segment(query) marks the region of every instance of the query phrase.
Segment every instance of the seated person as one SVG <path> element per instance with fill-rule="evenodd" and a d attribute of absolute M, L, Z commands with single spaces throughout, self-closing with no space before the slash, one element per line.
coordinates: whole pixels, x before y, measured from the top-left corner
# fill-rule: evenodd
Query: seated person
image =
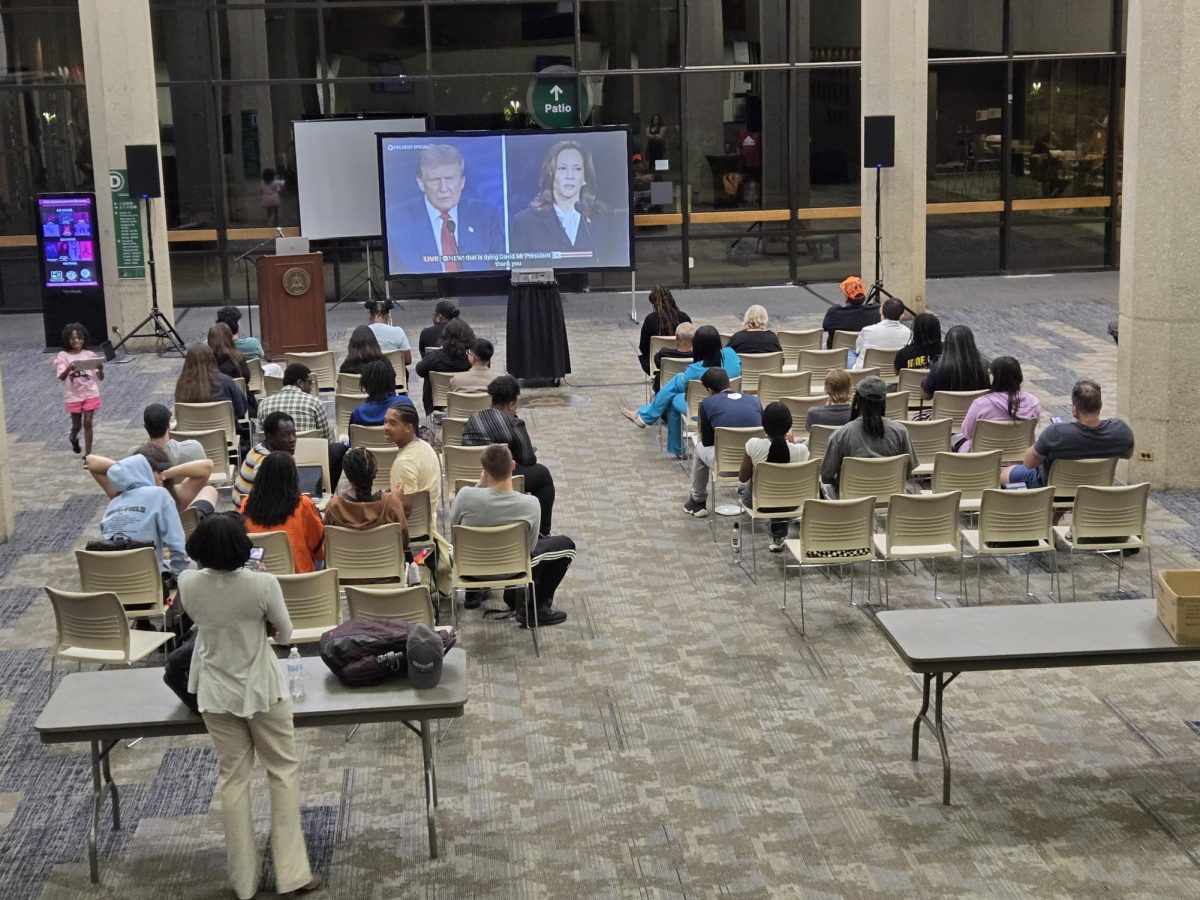
<path fill-rule="evenodd" d="M 865 285 L 859 276 L 853 275 L 841 282 L 840 286 L 846 298 L 846 302 L 843 306 L 830 308 L 825 314 L 821 327 L 826 333 L 826 349 L 832 349 L 834 335 L 837 330 L 856 332 L 879 321 L 879 308 L 877 304 L 869 304 L 865 303 L 867 294 Z"/>
<path fill-rule="evenodd" d="M 216 359 L 218 370 L 231 379 L 242 379 L 247 388 L 245 394 L 251 418 L 257 417 L 257 399 L 255 393 L 249 390 L 251 375 L 246 359 L 236 348 L 233 334 L 224 323 L 218 322 L 208 328 L 207 342 Z"/>
<path fill-rule="evenodd" d="M 880 307 L 881 320 L 875 324 L 862 328 L 857 339 L 855 349 L 848 352 L 848 368 L 859 369 L 865 368 L 865 350 L 876 348 L 897 351 L 907 345 L 911 338 L 911 330 L 900 322 L 905 308 L 900 300 L 893 298 L 887 298 Z"/>
<path fill-rule="evenodd" d="M 460 318 L 454 318 L 447 322 L 441 333 L 441 346 L 424 354 L 415 367 L 416 374 L 424 380 L 422 392 L 423 407 L 426 415 L 430 415 L 434 411 L 432 380 L 428 377 L 430 372 L 466 372 L 472 367 L 467 358 L 467 350 L 474 342 L 476 338 L 470 326 Z"/>
<path fill-rule="evenodd" d="M 477 338 L 466 353 L 471 366 L 469 370 L 451 376 L 449 390 L 453 392 L 467 393 L 472 392 L 486 392 L 495 375 L 491 367 L 491 360 L 495 351 L 492 342 L 482 338 Z"/>
<path fill-rule="evenodd" d="M 207 485 L 213 469 L 212 461 L 206 458 L 172 465 L 164 450 L 163 454 L 169 466 L 162 470 L 155 469 L 161 476 L 160 483 L 170 494 L 179 512 L 193 505 L 207 503 L 209 508 L 200 505 L 196 507 L 206 514 L 214 509 L 218 496 L 216 489 Z M 120 493 L 107 474 L 115 462 L 105 457 L 90 453 L 85 459 L 85 466 L 104 492 L 110 499 Z M 134 454 L 142 453 L 145 449 L 156 445 L 147 444 L 133 450 Z M 157 454 L 151 461 L 152 468 L 157 465 Z"/>
<path fill-rule="evenodd" d="M 992 360 L 990 365 L 991 383 L 989 392 L 975 399 L 970 406 L 964 418 L 961 441 L 953 448 L 958 452 L 971 452 L 976 422 L 983 420 L 1010 422 L 1025 420 L 1037 421 L 1040 417 L 1040 403 L 1034 395 L 1022 389 L 1023 373 L 1018 361 L 1014 357 L 1002 356 Z"/>
<path fill-rule="evenodd" d="M 972 330 L 968 326 L 956 325 L 948 329 L 940 357 L 933 364 L 922 385 L 925 398 L 931 398 L 936 391 L 963 391 L 986 390 L 989 386 L 987 362 L 978 351 Z"/>
<path fill-rule="evenodd" d="M 439 507 L 441 482 L 441 467 L 438 455 L 431 445 L 417 436 L 420 419 L 415 407 L 407 405 L 389 407 L 385 417 L 384 426 L 386 438 L 397 446 L 399 452 L 392 465 L 389 478 L 393 494 L 402 494 L 409 498 L 420 492 L 428 492 L 431 514 Z M 431 537 L 436 547 L 436 571 L 431 590 L 444 594 L 450 594 L 451 573 L 449 545 L 436 530 L 431 530 Z"/>
<path fill-rule="evenodd" d="M 749 505 L 752 500 L 752 480 L 755 469 L 760 463 L 787 463 L 804 462 L 809 459 L 808 445 L 794 442 L 792 431 L 793 417 L 786 404 L 774 400 L 762 412 L 762 425 L 766 438 L 752 438 L 746 443 L 739 474 L 742 485 L 739 490 L 743 502 Z M 768 548 L 770 552 L 782 552 L 788 533 L 789 519 L 769 519 L 769 532 L 770 538 Z"/>
<path fill-rule="evenodd" d="M 661 388 L 661 375 L 662 359 L 667 358 L 674 358 L 691 359 L 693 354 L 693 341 L 697 326 L 690 322 L 680 322 L 675 331 L 675 347 L 663 347 L 654 356 L 654 374 L 652 386 L 656 394 Z"/>
<path fill-rule="evenodd" d="M 831 435 L 821 467 L 821 481 L 831 488 L 826 492 L 836 499 L 843 458 L 849 457 L 876 458 L 907 455 L 906 475 L 911 475 L 912 470 L 919 463 L 904 426 L 885 417 L 887 384 L 879 377 L 869 376 L 859 381 L 852 401 L 851 420 Z"/>
<path fill-rule="evenodd" d="M 827 398 L 824 406 L 814 407 L 806 413 L 805 431 L 810 431 L 814 425 L 822 425 L 839 427 L 850 421 L 851 409 L 851 377 L 845 369 L 829 369 L 824 380 L 824 390 Z"/>
<path fill-rule="evenodd" d="M 1033 446 L 1026 451 L 1023 464 L 1001 469 L 1001 484 L 1024 483 L 1031 489 L 1047 485 L 1050 468 L 1055 459 L 1131 458 L 1134 447 L 1134 435 L 1129 426 L 1118 418 L 1101 419 L 1102 400 L 1100 387 L 1096 382 L 1084 379 L 1075 383 L 1071 396 L 1073 421 L 1051 424 L 1038 437 Z"/>
<path fill-rule="evenodd" d="M 894 368 L 898 371 L 905 368 L 916 369 L 929 369 L 941 356 L 942 346 L 940 322 L 937 316 L 931 313 L 923 313 L 914 317 L 910 342 L 898 351 L 894 360 Z"/>
<path fill-rule="evenodd" d="M 296 444 L 296 428 L 292 417 L 282 412 L 272 412 L 265 417 L 262 424 L 264 435 L 264 442 L 250 448 L 243 460 L 236 476 L 232 491 L 232 499 L 235 507 L 239 506 L 244 499 L 249 494 L 258 469 L 264 459 L 272 452 L 284 452 L 294 455 Z"/>
<path fill-rule="evenodd" d="M 463 446 L 485 446 L 491 444 L 503 444 L 508 447 L 514 462 L 513 472 L 524 477 L 525 491 L 536 498 L 540 507 L 541 534 L 550 534 L 555 492 L 553 478 L 547 467 L 539 463 L 524 421 L 517 416 L 520 387 L 517 379 L 509 375 L 503 375 L 494 379 L 487 389 L 492 403 L 490 408 L 471 415 L 464 429 Z"/>
<path fill-rule="evenodd" d="M 87 456 L 88 467 L 104 486 L 107 481 L 106 494 L 111 489 L 111 499 L 100 522 L 100 534 L 108 541 L 122 535 L 132 541 L 150 543 L 154 545 L 161 571 L 177 575 L 189 566 L 190 561 L 186 553 L 184 535 L 176 503 L 164 485 L 164 476 L 171 468 L 167 455 L 161 448 L 145 445 L 136 453 L 117 462 L 94 456 Z M 201 517 L 212 513 L 216 497 L 216 489 L 206 488 L 193 503 Z M 170 551 L 168 560 L 163 550 Z"/>
<path fill-rule="evenodd" d="M 292 363 L 284 370 L 283 386 L 279 392 L 262 400 L 259 405 L 260 420 L 265 430 L 265 420 L 272 412 L 283 412 L 291 416 L 296 432 L 317 431 L 328 444 L 328 460 L 332 484 L 325 486 L 326 491 L 332 493 L 340 478 L 342 457 L 346 448 L 337 438 L 329 421 L 322 401 L 312 393 L 314 382 L 309 367 L 299 363 Z"/>
<path fill-rule="evenodd" d="M 443 299 L 436 304 L 432 316 L 432 324 L 421 331 L 418 342 L 419 352 L 423 358 L 430 349 L 435 349 L 441 346 L 441 335 L 447 323 L 460 317 L 460 310 L 451 300 Z"/>
<path fill-rule="evenodd" d="M 727 346 L 740 355 L 778 352 L 782 349 L 777 335 L 767 328 L 769 321 L 767 312 L 763 306 L 755 304 L 750 306 L 745 312 L 741 329 L 731 336 Z"/>
<path fill-rule="evenodd" d="M 361 530 L 394 523 L 401 525 L 404 550 L 408 548 L 407 512 L 404 494 L 391 491 L 375 491 L 373 487 L 377 472 L 375 456 L 366 448 L 356 447 L 349 450 L 344 458 L 343 471 L 348 484 L 341 491 L 330 498 L 324 512 L 324 524 Z"/>
<path fill-rule="evenodd" d="M 199 441 L 189 439 L 181 441 L 175 439 L 170 435 L 171 413 L 166 406 L 156 403 L 147 405 L 143 412 L 143 424 L 148 437 L 148 443 L 161 448 L 166 452 L 172 466 L 185 462 L 192 462 L 206 459 L 205 451 Z"/>
<path fill-rule="evenodd" d="M 242 314 L 237 306 L 224 306 L 218 310 L 216 321 L 225 324 L 230 330 L 234 337 L 236 349 L 247 359 L 256 358 L 266 360 L 265 352 L 261 343 L 256 337 L 239 337 L 239 325 Z"/>
<path fill-rule="evenodd" d="M 682 435 L 682 418 L 686 413 L 686 386 L 689 381 L 700 379 L 708 368 L 722 367 L 730 379 L 741 376 L 741 361 L 736 352 L 728 347 L 722 348 L 720 334 L 714 326 L 704 325 L 696 330 L 693 340 L 692 364 L 668 381 L 656 394 L 652 401 L 635 411 L 622 407 L 622 414 L 641 429 L 661 419 L 666 420 L 668 433 L 667 452 L 678 458 L 683 456 Z"/>
<path fill-rule="evenodd" d="M 324 526 L 312 498 L 300 492 L 297 469 L 292 454 L 284 451 L 274 451 L 261 461 L 249 495 L 243 499 L 239 508 L 248 534 L 281 531 L 287 535 L 293 559 L 294 571 L 299 574 L 315 571 L 317 562 L 324 559 Z"/>
<path fill-rule="evenodd" d="M 684 512 L 699 519 L 708 515 L 707 500 L 710 471 L 715 462 L 715 428 L 720 427 L 759 427 L 762 423 L 762 406 L 754 394 L 732 393 L 729 388 L 729 376 L 720 366 L 706 369 L 700 380 L 709 395 L 699 403 L 698 422 L 699 442 L 696 446 L 692 462 L 692 483 L 689 497 L 684 506 Z"/>
<path fill-rule="evenodd" d="M 361 374 L 365 366 L 372 362 L 380 361 L 390 363 L 383 354 L 374 332 L 369 326 L 360 325 L 352 331 L 348 344 L 347 355 L 339 367 L 339 374 Z"/>
<path fill-rule="evenodd" d="M 360 384 L 363 393 L 367 394 L 367 399 L 354 408 L 349 419 L 349 424 L 372 426 L 382 426 L 387 409 L 393 406 L 402 405 L 413 406 L 412 400 L 406 395 L 396 395 L 395 390 L 395 373 L 391 363 L 386 360 L 377 360 L 367 364 L 361 373 Z"/>
<path fill-rule="evenodd" d="M 369 326 L 375 336 L 380 348 L 384 353 L 399 350 L 403 352 L 403 362 L 406 367 L 412 364 L 411 346 L 404 329 L 391 323 L 390 312 L 395 307 L 391 299 L 372 299 L 363 303 L 369 314 Z"/>
<path fill-rule="evenodd" d="M 175 403 L 204 403 L 227 401 L 231 403 L 237 428 L 243 447 L 250 442 L 249 430 L 241 421 L 248 411 L 248 397 L 229 376 L 219 370 L 216 357 L 210 346 L 203 342 L 194 342 L 188 348 L 174 391 Z M 233 436 L 227 435 L 226 440 L 233 440 Z"/>
<path fill-rule="evenodd" d="M 639 342 L 639 363 L 646 374 L 650 373 L 649 357 L 652 337 L 657 336 L 678 335 L 678 325 L 692 321 L 688 314 L 679 309 L 670 290 L 661 285 L 656 285 L 651 291 L 648 298 L 653 310 L 642 320 Z"/>
<path fill-rule="evenodd" d="M 537 625 L 544 626 L 560 624 L 567 619 L 566 613 L 552 607 L 555 593 L 575 555 L 575 544 L 569 537 L 549 534 L 542 528 L 540 506 L 534 498 L 514 492 L 512 482 L 514 463 L 508 448 L 501 443 L 486 446 L 481 456 L 482 469 L 479 486 L 463 488 L 457 493 L 449 514 L 450 527 L 457 525 L 485 527 L 522 521 L 528 523 L 528 545 L 530 550 L 537 605 Z M 534 621 L 533 610 L 527 605 L 518 607 L 519 589 L 510 589 L 506 594 L 506 602 L 516 610 L 516 617 L 523 627 L 531 627 Z"/>

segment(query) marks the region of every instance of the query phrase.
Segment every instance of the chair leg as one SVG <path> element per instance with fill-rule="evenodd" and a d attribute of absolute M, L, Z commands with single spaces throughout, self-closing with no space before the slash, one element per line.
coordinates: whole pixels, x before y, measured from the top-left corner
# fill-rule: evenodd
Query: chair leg
<path fill-rule="evenodd" d="M 752 555 L 752 571 L 751 578 L 753 584 L 757 585 L 756 543 L 756 525 L 757 517 L 750 515 L 751 528 L 750 535 L 750 539 Z"/>
<path fill-rule="evenodd" d="M 526 587 L 526 598 L 528 602 L 526 613 L 532 606 L 533 616 L 533 626 L 532 631 L 535 656 L 540 657 L 538 612 L 535 585 L 531 581 Z"/>
<path fill-rule="evenodd" d="M 938 569 L 937 565 L 938 559 L 935 557 L 930 560 L 933 572 L 933 582 L 934 598 L 935 602 L 939 602 L 942 598 L 939 596 L 938 585 Z"/>
<path fill-rule="evenodd" d="M 1076 565 L 1073 559 L 1073 550 L 1069 550 L 1069 555 L 1072 590 L 1072 602 L 1075 602 L 1077 598 L 1076 593 L 1075 571 Z"/>
<path fill-rule="evenodd" d="M 1051 561 L 1050 595 L 1054 602 L 1060 602 L 1061 598 L 1061 581 L 1059 577 L 1057 565 L 1057 548 L 1051 547 L 1050 553 Z"/>

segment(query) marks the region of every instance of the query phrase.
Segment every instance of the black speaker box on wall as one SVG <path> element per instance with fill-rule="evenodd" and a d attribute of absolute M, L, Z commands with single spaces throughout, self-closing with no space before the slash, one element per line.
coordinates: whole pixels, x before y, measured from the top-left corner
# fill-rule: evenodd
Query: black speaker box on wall
<path fill-rule="evenodd" d="M 894 167 L 895 116 L 865 116 L 863 122 L 863 138 L 864 168 Z"/>
<path fill-rule="evenodd" d="M 127 145 L 125 149 L 126 153 L 127 185 L 130 198 L 148 197 L 155 198 L 161 197 L 161 182 L 159 174 L 159 166 L 158 149 L 156 145 Z"/>

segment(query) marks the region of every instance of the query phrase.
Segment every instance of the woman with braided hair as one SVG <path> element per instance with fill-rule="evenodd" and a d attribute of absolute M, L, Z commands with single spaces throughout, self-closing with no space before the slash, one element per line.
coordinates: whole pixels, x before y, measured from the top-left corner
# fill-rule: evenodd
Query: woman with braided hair
<path fill-rule="evenodd" d="M 650 355 L 651 337 L 656 336 L 674 336 L 678 325 L 683 322 L 692 322 L 690 316 L 678 308 L 670 291 L 662 285 L 656 285 L 650 293 L 649 300 L 654 310 L 643 319 L 639 343 L 639 361 L 645 374 L 650 374 Z"/>
<path fill-rule="evenodd" d="M 343 459 L 343 475 L 347 484 L 339 493 L 330 498 L 324 514 L 324 524 L 360 530 L 364 530 L 391 523 L 402 525 L 403 545 L 406 549 L 408 544 L 406 499 L 403 493 L 373 490 L 378 466 L 374 457 L 366 447 L 350 448 Z"/>

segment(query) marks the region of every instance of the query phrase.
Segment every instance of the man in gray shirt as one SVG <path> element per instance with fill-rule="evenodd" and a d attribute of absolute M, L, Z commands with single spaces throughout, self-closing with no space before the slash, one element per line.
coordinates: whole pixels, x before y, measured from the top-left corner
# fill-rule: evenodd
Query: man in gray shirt
<path fill-rule="evenodd" d="M 1055 459 L 1131 458 L 1134 446 L 1134 435 L 1129 426 L 1117 418 L 1101 420 L 1102 399 L 1100 386 L 1092 380 L 1079 380 L 1074 386 L 1072 393 L 1072 414 L 1075 421 L 1050 424 L 1037 438 L 1034 445 L 1025 452 L 1023 464 L 1003 469 L 1000 477 L 1003 484 L 1024 482 L 1030 489 L 1045 486 L 1048 482 L 1049 469 Z"/>
<path fill-rule="evenodd" d="M 511 453 L 505 444 L 490 444 L 483 449 L 481 456 L 482 471 L 479 486 L 463 488 L 457 492 L 449 514 L 451 530 L 458 525 L 484 527 L 523 522 L 528 525 L 528 545 L 531 557 L 537 605 L 537 625 L 542 626 L 559 624 L 567 619 L 566 613 L 552 607 L 554 595 L 575 556 L 575 543 L 564 535 L 539 535 L 542 508 L 535 497 L 514 492 L 512 478 L 514 465 Z M 519 591 L 508 588 L 505 599 L 524 628 L 533 625 L 532 609 L 518 606 Z"/>

